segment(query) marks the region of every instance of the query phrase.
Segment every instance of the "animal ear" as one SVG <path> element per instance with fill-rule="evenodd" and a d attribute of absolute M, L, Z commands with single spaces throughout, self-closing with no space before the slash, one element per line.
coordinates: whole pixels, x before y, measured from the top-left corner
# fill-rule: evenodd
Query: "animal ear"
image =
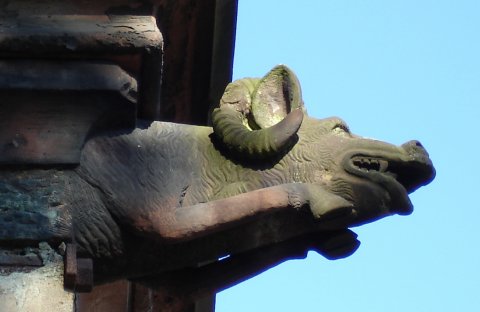
<path fill-rule="evenodd" d="M 300 109 L 305 113 L 302 97 L 300 84 L 296 75 L 286 65 L 279 65 L 275 67 L 258 82 L 257 86 L 252 95 L 251 100 L 251 111 L 254 121 L 259 128 L 264 129 L 272 126 L 282 121 L 292 110 Z"/>

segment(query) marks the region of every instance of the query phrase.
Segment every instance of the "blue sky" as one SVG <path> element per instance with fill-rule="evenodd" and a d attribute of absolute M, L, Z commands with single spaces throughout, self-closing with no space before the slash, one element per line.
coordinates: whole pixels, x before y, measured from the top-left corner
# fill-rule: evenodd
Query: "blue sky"
<path fill-rule="evenodd" d="M 480 311 L 480 244 L 479 164 L 478 134 L 480 91 L 480 1 L 374 0 L 328 1 L 316 0 L 306 1 L 240 0 L 234 72 L 234 79 L 250 76 L 262 76 L 276 64 L 285 63 L 296 72 L 302 84 L 303 96 L 309 115 L 319 118 L 339 116 L 345 119 L 354 133 L 398 144 L 414 139 L 420 140 L 430 154 L 437 171 L 436 181 L 410 195 L 416 209 L 411 216 L 394 216 L 354 229 L 362 244 L 355 254 L 343 260 L 329 261 L 311 251 L 306 260 L 289 261 L 258 276 L 218 294 L 216 312 L 255 311 L 379 311 Z"/>

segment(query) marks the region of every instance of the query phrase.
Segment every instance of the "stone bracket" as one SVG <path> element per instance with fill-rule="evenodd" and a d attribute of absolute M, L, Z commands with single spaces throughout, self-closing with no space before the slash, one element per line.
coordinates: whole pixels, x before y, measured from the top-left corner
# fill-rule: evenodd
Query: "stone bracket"
<path fill-rule="evenodd" d="M 73 244 L 67 244 L 65 256 L 64 261 L 64 287 L 69 290 L 77 292 L 90 292 L 93 288 L 93 260 L 89 258 L 77 258 L 76 246 Z"/>

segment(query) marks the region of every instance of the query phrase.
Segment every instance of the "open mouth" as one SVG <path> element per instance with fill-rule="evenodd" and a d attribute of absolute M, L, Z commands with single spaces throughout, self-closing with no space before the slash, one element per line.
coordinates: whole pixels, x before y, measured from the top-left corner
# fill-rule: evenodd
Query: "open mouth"
<path fill-rule="evenodd" d="M 389 194 L 393 212 L 400 214 L 410 214 L 413 210 L 413 206 L 409 199 L 408 194 L 414 191 L 421 186 L 430 182 L 432 178 L 432 172 L 433 168 L 430 162 L 418 159 L 409 160 L 391 159 L 385 157 L 361 155 L 354 155 L 348 158 L 344 168 L 350 173 L 362 177 L 385 189 Z"/>
<path fill-rule="evenodd" d="M 427 163 L 419 161 L 403 161 L 387 160 L 383 158 L 357 155 L 351 158 L 351 165 L 360 175 L 367 176 L 370 174 L 381 174 L 386 178 L 390 178 L 395 180 L 403 186 L 408 193 L 411 193 L 421 186 L 430 182 L 432 174 L 431 163 Z"/>
<path fill-rule="evenodd" d="M 357 156 L 352 159 L 352 164 L 359 170 L 365 172 L 375 171 L 383 173 L 387 173 L 388 165 L 389 165 L 388 161 L 381 159 L 370 158 L 368 157 Z M 392 176 L 396 177 L 396 173 L 389 172 Z"/>
<path fill-rule="evenodd" d="M 400 146 L 395 146 L 377 143 L 376 148 L 362 147 L 363 152 L 358 150 L 345 154 L 342 163 L 343 168 L 348 174 L 361 178 L 353 183 L 356 190 L 357 200 L 365 207 L 365 215 L 359 218 L 360 222 L 367 221 L 377 212 L 394 213 L 404 215 L 413 212 L 413 206 L 408 195 L 420 187 L 428 184 L 434 179 L 436 172 L 427 152 L 418 141 L 410 141 Z"/>

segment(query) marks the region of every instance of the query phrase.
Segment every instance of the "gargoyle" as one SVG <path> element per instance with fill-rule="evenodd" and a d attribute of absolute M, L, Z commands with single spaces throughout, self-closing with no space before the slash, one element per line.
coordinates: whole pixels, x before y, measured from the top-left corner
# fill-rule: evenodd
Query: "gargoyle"
<path fill-rule="evenodd" d="M 146 123 L 133 131 L 103 133 L 88 140 L 83 148 L 80 165 L 74 168 L 19 169 L 16 173 L 4 174 L 4 179 L 18 186 L 22 179 L 55 186 L 53 191 L 45 191 L 42 195 L 52 218 L 37 219 L 39 226 L 59 237 L 72 235 L 81 255 L 93 259 L 95 282 L 100 282 L 123 277 L 149 282 L 154 274 L 161 274 L 165 282 L 171 272 L 191 272 L 184 275 L 185 280 L 195 275 L 205 283 L 215 273 L 228 275 L 240 259 L 250 259 L 250 266 L 241 264 L 247 273 L 231 273 L 238 280 L 290 257 L 303 256 L 308 249 L 315 249 L 330 259 L 350 255 L 358 246 L 355 234 L 347 229 L 394 214 L 406 215 L 412 213 L 412 205 L 407 195 L 434 178 L 435 171 L 427 153 L 419 142 L 411 141 L 399 146 L 357 136 L 351 133 L 344 121 L 338 118 L 317 120 L 306 115 L 297 78 L 286 66 L 277 66 L 261 79 L 244 79 L 233 82 L 226 89 L 219 107 L 212 112 L 213 128 L 161 122 Z M 195 269 L 199 263 L 211 263 L 200 268 Z M 232 257 L 219 261 L 215 260 L 229 255 Z"/>

